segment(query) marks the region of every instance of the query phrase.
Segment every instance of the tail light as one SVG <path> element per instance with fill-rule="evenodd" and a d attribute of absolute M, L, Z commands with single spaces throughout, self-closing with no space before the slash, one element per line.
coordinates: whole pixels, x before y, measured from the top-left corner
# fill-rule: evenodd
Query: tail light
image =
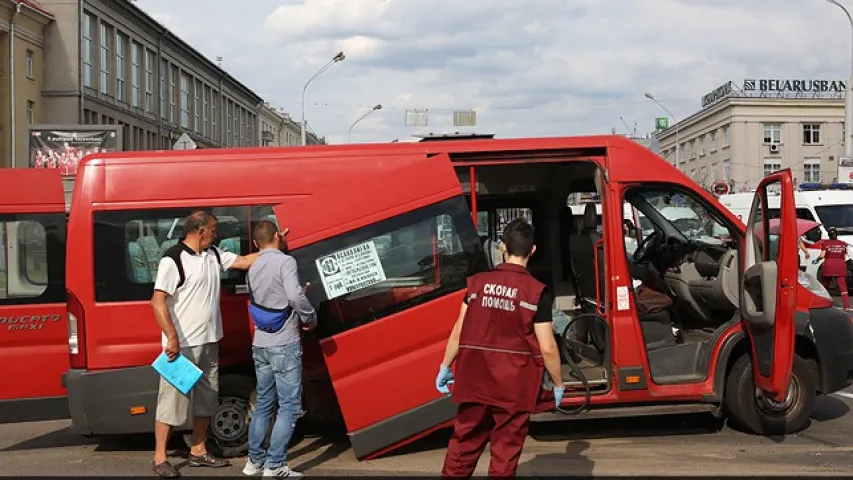
<path fill-rule="evenodd" d="M 85 369 L 87 365 L 86 358 L 85 316 L 82 304 L 71 291 L 67 291 L 68 338 L 70 361 L 70 368 L 75 369 Z"/>

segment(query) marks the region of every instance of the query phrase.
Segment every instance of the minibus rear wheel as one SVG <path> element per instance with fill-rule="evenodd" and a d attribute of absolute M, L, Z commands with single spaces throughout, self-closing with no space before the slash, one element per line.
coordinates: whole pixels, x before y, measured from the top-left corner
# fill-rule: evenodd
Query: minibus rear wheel
<path fill-rule="evenodd" d="M 755 386 L 752 368 L 752 360 L 750 354 L 744 354 L 737 359 L 731 370 L 727 379 L 724 400 L 726 409 L 736 424 L 751 433 L 762 435 L 785 435 L 795 433 L 804 429 L 809 425 L 811 414 L 815 404 L 817 388 L 808 361 L 798 355 L 794 356 L 793 370 L 788 395 L 784 402 L 777 404 L 765 398 Z"/>

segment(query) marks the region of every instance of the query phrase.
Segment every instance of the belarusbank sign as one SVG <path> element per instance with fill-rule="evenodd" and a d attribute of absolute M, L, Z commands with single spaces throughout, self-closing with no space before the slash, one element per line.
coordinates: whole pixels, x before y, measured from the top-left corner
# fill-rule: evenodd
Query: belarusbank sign
<path fill-rule="evenodd" d="M 743 91 L 752 91 L 778 93 L 794 92 L 813 93 L 840 93 L 846 91 L 846 82 L 838 80 L 811 80 L 789 79 L 745 79 L 743 85 Z"/>
<path fill-rule="evenodd" d="M 788 98 L 844 98 L 848 83 L 842 80 L 814 79 L 785 79 L 749 78 L 744 80 L 741 88 L 731 80 L 726 82 L 702 97 L 701 102 L 703 108 L 713 105 L 729 97 Z"/>

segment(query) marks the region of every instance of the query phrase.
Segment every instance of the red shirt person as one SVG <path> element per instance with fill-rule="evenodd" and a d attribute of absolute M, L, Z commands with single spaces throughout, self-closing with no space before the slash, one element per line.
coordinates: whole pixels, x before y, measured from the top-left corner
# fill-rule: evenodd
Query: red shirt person
<path fill-rule="evenodd" d="M 828 229 L 829 240 L 821 242 L 821 253 L 818 258 L 814 260 L 815 264 L 824 259 L 823 269 L 821 281 L 828 288 L 830 278 L 834 277 L 842 298 L 843 305 L 846 310 L 850 310 L 849 295 L 846 279 L 847 275 L 847 267 L 846 260 L 848 243 L 837 239 L 837 230 L 833 227 Z"/>
<path fill-rule="evenodd" d="M 505 261 L 494 269 L 469 277 L 466 295 L 458 319 L 451 333 L 435 386 L 441 393 L 448 393 L 447 385 L 454 384 L 452 399 L 458 406 L 454 431 L 447 450 L 442 476 L 470 478 L 486 445 L 490 441 L 491 459 L 489 477 L 514 477 L 527 433 L 531 413 L 536 409 L 546 370 L 554 383 L 553 389 L 557 407 L 561 402 L 564 390 L 560 368 L 560 359 L 552 328 L 552 298 L 545 286 L 531 275 L 526 268 L 529 259 L 535 251 L 533 227 L 521 218 L 507 225 L 503 233 L 502 245 Z M 456 381 L 449 367 L 456 361 Z"/>

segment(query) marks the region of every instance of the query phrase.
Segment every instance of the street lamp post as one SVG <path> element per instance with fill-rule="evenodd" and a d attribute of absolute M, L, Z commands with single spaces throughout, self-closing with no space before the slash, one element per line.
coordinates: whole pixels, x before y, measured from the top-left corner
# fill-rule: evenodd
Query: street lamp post
<path fill-rule="evenodd" d="M 302 102 L 301 125 L 301 142 L 302 146 L 306 146 L 306 132 L 305 109 L 305 93 L 308 86 L 312 81 L 323 73 L 336 63 L 344 60 L 345 56 L 343 52 L 339 52 L 327 63 L 310 78 L 305 84 L 302 91 Z"/>
<path fill-rule="evenodd" d="M 356 124 L 365 118 L 373 112 L 382 109 L 382 104 L 377 104 L 370 110 L 357 119 L 350 127 L 348 133 L 348 143 L 351 143 L 351 139 L 352 131 Z"/>
<path fill-rule="evenodd" d="M 851 53 L 851 76 L 847 82 L 845 96 L 845 157 L 853 157 L 853 53 Z M 847 8 L 842 4 L 836 0 L 825 0 L 828 2 L 840 8 L 845 14 L 853 29 L 853 18 Z M 853 49 L 853 43 L 851 43 L 851 49 Z"/>
<path fill-rule="evenodd" d="M 676 145 L 675 152 L 675 165 L 677 169 L 680 169 L 679 157 L 680 147 L 679 124 L 674 114 L 671 112 L 649 92 L 645 92 L 645 97 L 653 101 L 672 117 L 675 124 Z"/>

